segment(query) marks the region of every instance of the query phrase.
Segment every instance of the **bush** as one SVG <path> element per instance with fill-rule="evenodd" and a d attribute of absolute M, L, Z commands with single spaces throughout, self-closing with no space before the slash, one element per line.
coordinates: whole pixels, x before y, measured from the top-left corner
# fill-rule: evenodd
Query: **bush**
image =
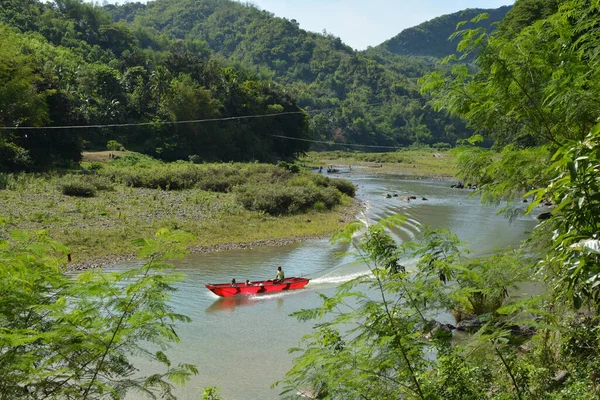
<path fill-rule="evenodd" d="M 279 161 L 277 164 L 278 167 L 285 169 L 288 171 L 292 173 L 296 173 L 300 172 L 300 167 L 297 165 L 293 163 L 289 163 L 284 161 Z"/>
<path fill-rule="evenodd" d="M 330 209 L 337 205 L 341 203 L 341 195 L 340 191 L 333 187 L 327 187 L 320 190 L 317 197 L 317 201 L 322 201 L 326 207 Z"/>
<path fill-rule="evenodd" d="M 354 184 L 350 181 L 343 179 L 330 179 L 331 183 L 332 187 L 333 186 L 340 192 L 347 195 L 347 196 L 354 197 L 356 193 L 356 188 Z"/>
<path fill-rule="evenodd" d="M 313 209 L 320 212 L 325 211 L 327 208 L 324 202 L 320 201 L 316 201 L 313 206 Z"/>
<path fill-rule="evenodd" d="M 105 176 L 96 175 L 92 175 L 86 177 L 85 181 L 92 185 L 96 190 L 103 191 L 110 191 L 114 190 L 114 185 L 109 178 Z"/>
<path fill-rule="evenodd" d="M 6 174 L 0 173 L 0 190 L 7 189 L 9 180 L 9 176 Z"/>
<path fill-rule="evenodd" d="M 440 142 L 433 144 L 431 147 L 435 149 L 441 150 L 444 149 L 450 149 L 452 146 L 448 143 L 443 142 Z"/>
<path fill-rule="evenodd" d="M 105 166 L 105 164 L 101 162 L 92 162 L 88 165 L 88 169 L 92 171 L 98 171 L 104 168 Z"/>
<path fill-rule="evenodd" d="M 200 155 L 195 154 L 193 155 L 188 156 L 189 161 L 195 164 L 200 164 L 202 163 L 202 159 Z"/>
<path fill-rule="evenodd" d="M 90 183 L 83 180 L 72 177 L 70 178 L 66 178 L 65 181 L 60 184 L 62 193 L 67 196 L 82 197 L 91 197 L 95 196 L 95 187 Z"/>
<path fill-rule="evenodd" d="M 107 142 L 107 146 L 106 146 L 109 151 L 125 151 L 125 147 L 121 144 L 118 142 L 114 140 L 110 140 Z"/>
<path fill-rule="evenodd" d="M 289 186 L 282 184 L 272 184 L 254 185 L 246 184 L 235 189 L 238 202 L 247 209 L 253 211 L 262 211 L 272 215 L 280 215 L 293 214 L 305 211 L 311 208 L 329 209 L 341 203 L 341 193 L 334 187 L 300 186 Z"/>

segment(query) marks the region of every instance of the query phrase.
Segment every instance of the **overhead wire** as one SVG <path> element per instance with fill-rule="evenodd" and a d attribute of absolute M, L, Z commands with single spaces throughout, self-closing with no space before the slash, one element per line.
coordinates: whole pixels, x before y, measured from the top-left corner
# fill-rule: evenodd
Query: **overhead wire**
<path fill-rule="evenodd" d="M 380 148 L 398 149 L 402 147 L 392 146 L 372 145 L 360 144 L 356 144 L 340 143 L 323 141 L 308 139 L 298 138 L 279 135 L 274 134 L 270 136 L 287 139 L 307 142 L 323 144 L 332 145 L 346 146 L 357 147 Z"/>
<path fill-rule="evenodd" d="M 53 126 L 42 126 L 38 127 L 22 126 L 0 126 L 0 130 L 47 130 L 70 129 L 87 129 L 128 127 L 158 125 L 169 125 L 188 124 L 227 121 L 245 119 L 251 119 L 309 113 L 318 113 L 335 110 L 342 107 L 313 110 L 291 111 L 287 112 L 238 116 L 179 121 L 159 121 L 132 123 L 110 124 L 75 125 Z M 379 102 L 377 103 L 372 103 L 346 108 L 358 108 L 367 107 L 384 104 L 386 102 Z"/>
<path fill-rule="evenodd" d="M 239 116 L 191 120 L 177 121 L 158 121 L 134 123 L 110 124 L 75 125 L 34 127 L 14 126 L 8 127 L 4 126 L 0 126 L 0 130 L 50 130 L 73 129 L 87 129 L 110 128 L 131 127 L 157 125 L 174 125 L 204 123 L 263 118 L 290 115 L 295 115 L 307 113 L 314 114 L 337 110 L 341 107 L 328 108 L 313 110 L 308 110 L 263 114 L 258 114 Z M 398 149 L 401 147 L 392 146 L 340 143 L 300 138 L 273 134 L 270 136 L 279 138 L 321 144 L 354 147 Z M 370 107 L 384 104 L 387 102 L 377 102 L 357 106 L 345 107 L 350 109 L 357 108 Z"/>

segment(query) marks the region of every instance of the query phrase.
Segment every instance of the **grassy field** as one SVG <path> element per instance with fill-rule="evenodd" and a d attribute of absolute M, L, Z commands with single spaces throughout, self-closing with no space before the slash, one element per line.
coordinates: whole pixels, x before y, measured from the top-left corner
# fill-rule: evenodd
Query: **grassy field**
<path fill-rule="evenodd" d="M 453 151 L 440 151 L 432 149 L 422 149 L 417 150 L 399 150 L 394 152 L 380 153 L 371 153 L 336 151 L 324 152 L 310 152 L 299 161 L 308 166 L 315 167 L 332 165 L 336 168 L 343 168 L 354 167 L 354 172 L 363 172 L 377 174 L 401 175 L 409 177 L 423 177 L 447 179 L 455 177 L 455 171 L 456 157 Z"/>
<path fill-rule="evenodd" d="M 356 212 L 355 201 L 335 188 L 341 182 L 305 172 L 292 173 L 279 167 L 249 164 L 229 164 L 198 166 L 188 163 L 164 164 L 145 160 L 132 166 L 122 159 L 104 165 L 97 161 L 82 164 L 91 173 L 3 175 L 5 190 L 0 190 L 0 212 L 6 220 L 8 229 L 46 230 L 51 237 L 67 245 L 75 262 L 133 253 L 135 249 L 130 241 L 140 237 L 151 237 L 159 228 L 181 229 L 191 233 L 197 238 L 193 246 L 200 247 L 283 239 L 327 236 L 343 226 Z M 143 186 L 164 184 L 164 178 L 168 181 L 165 185 L 182 185 L 180 190 L 167 190 Z M 91 187 L 92 194 L 79 190 L 80 195 L 65 195 L 65 187 L 78 189 Z M 232 186 L 213 186 L 224 182 Z M 349 187 L 339 186 L 342 191 Z M 218 171 L 225 171 L 221 177 Z"/>

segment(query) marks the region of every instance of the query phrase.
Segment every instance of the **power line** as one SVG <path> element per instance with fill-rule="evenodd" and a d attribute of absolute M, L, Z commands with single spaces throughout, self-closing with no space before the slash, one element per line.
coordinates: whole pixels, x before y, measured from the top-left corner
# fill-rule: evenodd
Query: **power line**
<path fill-rule="evenodd" d="M 331 145 L 348 146 L 359 147 L 378 148 L 399 149 L 402 147 L 389 146 L 371 145 L 355 144 L 339 143 L 331 142 L 306 139 L 291 137 L 279 135 L 270 135 L 274 137 L 287 139 L 307 142 L 323 144 Z"/>
<path fill-rule="evenodd" d="M 213 122 L 230 121 L 234 120 L 262 118 L 309 113 L 307 114 L 317 113 L 335 110 L 341 108 L 341 107 L 303 111 L 294 111 L 278 113 L 262 114 L 228 117 L 204 119 L 180 121 L 169 121 L 147 122 L 134 123 L 112 124 L 77 125 L 55 126 L 30 127 L 14 126 L 10 127 L 0 126 L 0 130 L 48 130 L 71 129 L 86 129 L 109 128 L 144 126 L 157 125 L 170 125 L 189 124 Z M 383 104 L 386 102 L 379 102 L 346 108 L 354 108 L 369 107 Z"/>

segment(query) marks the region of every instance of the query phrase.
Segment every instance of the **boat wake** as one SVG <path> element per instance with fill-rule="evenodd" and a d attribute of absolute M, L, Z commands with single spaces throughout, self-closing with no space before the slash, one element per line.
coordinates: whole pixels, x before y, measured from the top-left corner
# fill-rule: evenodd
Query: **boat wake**
<path fill-rule="evenodd" d="M 339 284 L 344 283 L 363 276 L 372 276 L 372 273 L 369 271 L 361 271 L 363 272 L 358 272 L 350 274 L 338 275 L 333 274 L 324 276 L 317 278 L 311 279 L 310 283 L 313 285 L 335 284 Z"/>

